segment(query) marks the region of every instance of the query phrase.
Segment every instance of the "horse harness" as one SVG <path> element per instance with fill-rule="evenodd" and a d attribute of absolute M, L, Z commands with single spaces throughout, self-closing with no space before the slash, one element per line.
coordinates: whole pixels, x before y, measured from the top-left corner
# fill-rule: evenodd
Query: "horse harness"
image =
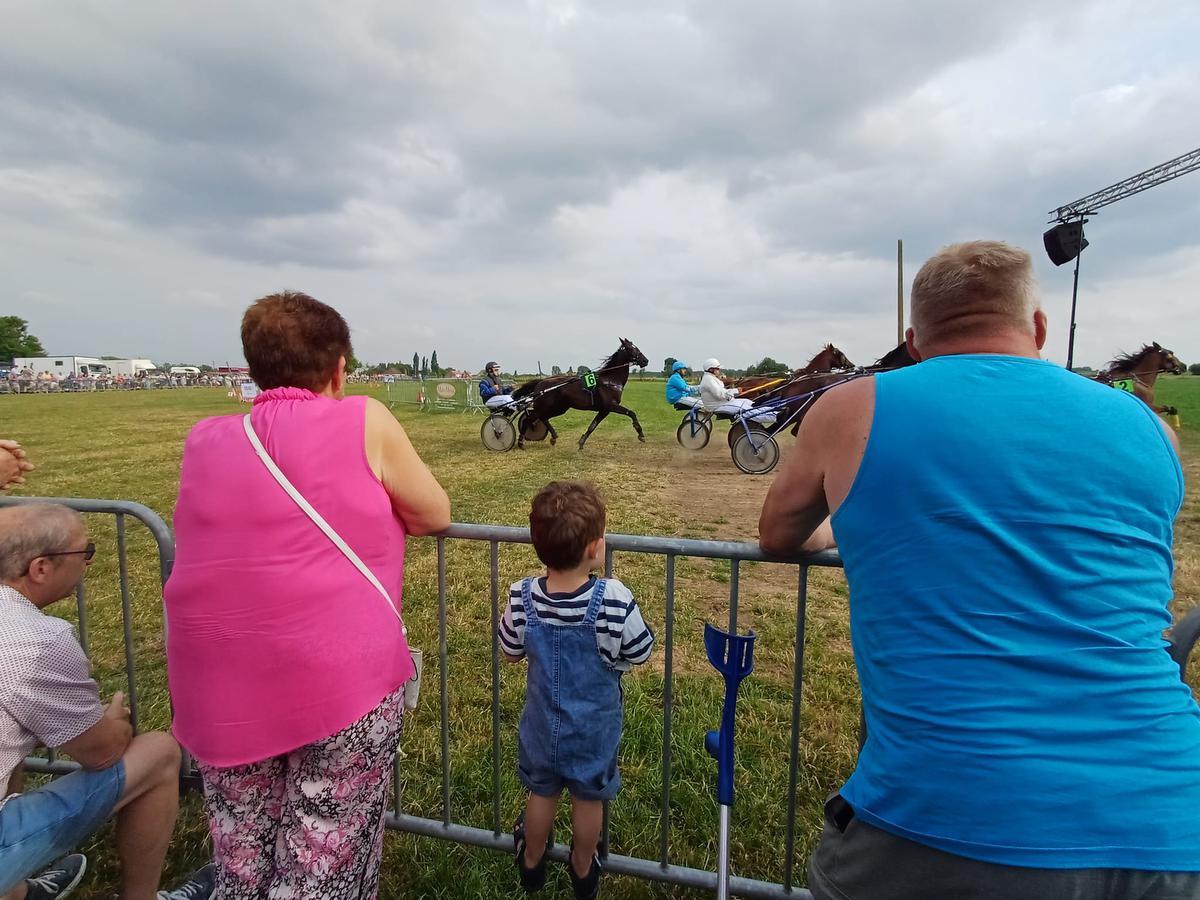
<path fill-rule="evenodd" d="M 1158 369 L 1145 372 L 1129 372 L 1125 378 L 1113 378 L 1110 373 L 1102 373 L 1096 378 L 1114 388 L 1132 394 L 1136 392 L 1135 386 L 1139 385 L 1147 391 L 1153 391 L 1153 386 L 1142 379 L 1141 375 L 1160 372 Z"/>

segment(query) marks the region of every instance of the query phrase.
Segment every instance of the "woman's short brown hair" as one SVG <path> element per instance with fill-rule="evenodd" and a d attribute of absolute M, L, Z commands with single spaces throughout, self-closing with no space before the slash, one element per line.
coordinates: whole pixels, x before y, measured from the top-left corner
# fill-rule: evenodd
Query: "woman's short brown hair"
<path fill-rule="evenodd" d="M 350 358 L 352 351 L 349 328 L 342 316 L 331 307 L 302 292 L 284 291 L 257 299 L 246 311 L 241 326 L 243 350 L 251 377 L 260 388 L 297 387 L 319 392 L 333 378 L 340 357 Z"/>
<path fill-rule="evenodd" d="M 530 515 L 531 540 L 538 557 L 548 568 L 559 571 L 572 569 L 583 560 L 587 545 L 604 536 L 606 509 L 603 499 L 594 484 L 577 481 L 554 481 L 545 486 L 533 499 Z"/>

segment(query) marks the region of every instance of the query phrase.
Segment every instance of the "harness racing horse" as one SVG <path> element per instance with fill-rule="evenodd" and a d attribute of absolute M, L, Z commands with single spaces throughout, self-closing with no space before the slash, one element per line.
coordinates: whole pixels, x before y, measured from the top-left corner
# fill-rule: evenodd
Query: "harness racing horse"
<path fill-rule="evenodd" d="M 901 342 L 897 346 L 871 365 L 857 371 L 852 363 L 835 347 L 828 345 L 826 349 L 835 351 L 840 358 L 840 365 L 834 367 L 843 371 L 825 370 L 824 374 L 793 376 L 793 380 L 774 397 L 761 399 L 756 405 L 790 397 L 800 398 L 815 395 L 842 382 L 862 375 L 888 371 L 916 364 L 909 353 L 905 342 Z M 792 415 L 782 415 L 780 425 L 770 430 L 772 434 L 791 423 L 791 434 L 795 436 L 805 415 L 812 404 L 805 401 L 802 406 L 797 407 Z"/>
<path fill-rule="evenodd" d="M 846 378 L 848 372 L 856 368 L 840 349 L 828 343 L 807 365 L 794 371 L 782 387 L 762 395 L 755 402 L 755 406 L 777 403 L 788 398 L 803 397 L 835 384 Z M 766 429 L 772 433 L 785 426 L 790 417 L 784 414 L 776 427 Z M 797 433 L 804 410 L 794 418 L 793 436 Z"/>
<path fill-rule="evenodd" d="M 901 341 L 895 348 L 867 368 L 871 373 L 887 371 L 914 365 L 917 361 L 912 358 L 905 341 Z"/>
<path fill-rule="evenodd" d="M 754 376 L 740 380 L 731 386 L 739 388 L 739 397 L 746 397 L 774 386 L 787 383 L 785 387 L 770 393 L 775 397 L 794 395 L 786 392 L 793 387 L 795 380 L 811 375 L 830 372 L 840 369 L 853 369 L 854 365 L 841 350 L 831 344 L 827 345 L 815 355 L 806 365 L 781 376 L 768 375 L 764 376 Z"/>
<path fill-rule="evenodd" d="M 1154 386 L 1159 373 L 1182 374 L 1186 373 L 1186 366 L 1178 360 L 1173 352 L 1155 342 L 1145 345 L 1134 353 L 1118 357 L 1110 362 L 1107 367 L 1092 379 L 1134 394 L 1157 413 L 1175 414 L 1174 407 L 1155 405 Z"/>
<path fill-rule="evenodd" d="M 523 450 L 525 439 L 540 440 L 545 434 L 541 432 L 543 424 L 550 436 L 552 446 L 557 442 L 557 434 L 550 421 L 572 409 L 597 411 L 595 417 L 579 441 L 580 450 L 598 424 L 612 412 L 630 417 L 640 442 L 647 440 L 635 412 L 621 405 L 622 392 L 627 382 L 631 365 L 642 367 L 648 366 L 648 358 L 630 341 L 622 337 L 619 348 L 593 372 L 544 378 L 522 384 L 511 395 L 513 399 L 531 398 L 531 406 L 520 418 L 518 447 Z"/>

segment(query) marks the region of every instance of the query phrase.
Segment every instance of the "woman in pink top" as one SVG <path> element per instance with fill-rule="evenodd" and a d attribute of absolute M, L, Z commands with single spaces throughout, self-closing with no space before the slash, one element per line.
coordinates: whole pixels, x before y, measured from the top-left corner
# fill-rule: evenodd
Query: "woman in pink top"
<path fill-rule="evenodd" d="M 351 348 L 348 326 L 335 310 L 302 293 L 286 292 L 262 298 L 248 309 L 242 323 L 243 348 L 253 380 L 263 389 L 250 411 L 254 430 L 284 475 L 363 561 L 390 596 L 391 605 L 279 485 L 252 448 L 239 414 L 202 420 L 190 431 L 185 445 L 175 519 L 177 561 L 165 590 L 168 668 L 176 738 L 198 760 L 218 871 L 218 896 L 223 898 L 308 897 L 367 898 L 376 896 L 389 777 L 401 730 L 403 685 L 414 673 L 400 612 L 405 536 L 437 533 L 450 524 L 449 501 L 391 413 L 375 399 L 342 396 Z"/>

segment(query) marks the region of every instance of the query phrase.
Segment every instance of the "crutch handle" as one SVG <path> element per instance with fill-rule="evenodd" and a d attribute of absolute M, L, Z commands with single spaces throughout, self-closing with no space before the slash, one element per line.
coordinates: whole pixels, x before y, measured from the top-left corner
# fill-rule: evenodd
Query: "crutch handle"
<path fill-rule="evenodd" d="M 706 652 L 710 662 L 724 678 L 725 690 L 720 729 L 707 732 L 705 739 L 706 751 L 718 761 L 717 799 L 721 805 L 729 806 L 733 804 L 734 754 L 734 724 L 739 683 L 753 671 L 753 652 L 756 635 L 752 630 L 745 635 L 728 634 L 706 623 L 704 637 Z"/>

